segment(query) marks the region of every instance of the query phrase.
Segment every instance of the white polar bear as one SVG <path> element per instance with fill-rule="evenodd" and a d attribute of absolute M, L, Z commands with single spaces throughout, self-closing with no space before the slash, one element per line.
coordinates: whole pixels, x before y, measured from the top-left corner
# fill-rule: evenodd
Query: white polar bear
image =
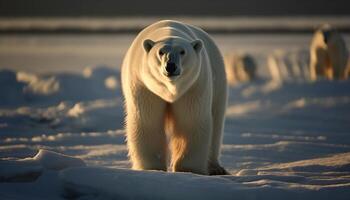
<path fill-rule="evenodd" d="M 226 170 L 219 165 L 219 155 L 222 137 L 227 97 L 227 84 L 223 60 L 218 48 L 208 34 L 196 27 L 176 21 L 160 21 L 145 28 L 134 40 L 125 57 L 122 68 L 122 86 L 125 99 L 127 143 L 133 169 L 167 170 L 167 135 L 170 143 L 171 163 L 172 171 L 186 171 L 201 174 L 227 174 Z"/>
<path fill-rule="evenodd" d="M 318 76 L 323 76 L 330 80 L 334 78 L 335 79 L 345 79 L 348 77 L 349 69 L 350 65 L 348 65 L 348 50 L 346 46 L 345 42 L 341 35 L 333 28 L 327 24 L 317 30 L 314 35 L 311 43 L 310 52 L 310 74 L 311 80 L 316 80 Z"/>

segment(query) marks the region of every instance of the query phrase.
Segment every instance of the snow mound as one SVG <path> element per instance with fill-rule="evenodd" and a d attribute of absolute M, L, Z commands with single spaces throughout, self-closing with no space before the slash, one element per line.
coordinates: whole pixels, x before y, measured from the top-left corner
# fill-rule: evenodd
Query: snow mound
<path fill-rule="evenodd" d="M 17 75 L 17 79 L 19 82 L 23 82 L 27 84 L 28 84 L 24 89 L 25 92 L 29 92 L 35 94 L 49 95 L 55 93 L 59 90 L 60 86 L 55 77 L 43 78 L 41 78 L 36 75 L 24 72 L 18 72 Z"/>
<path fill-rule="evenodd" d="M 0 160 L 0 182 L 28 182 L 36 180 L 43 172 L 45 170 L 60 170 L 71 167 L 80 167 L 86 165 L 83 160 L 65 155 L 47 150 L 40 149 L 38 153 L 32 158 L 19 159 L 13 160 Z"/>
<path fill-rule="evenodd" d="M 40 149 L 36 156 L 32 158 L 34 160 L 39 162 L 45 169 L 56 170 L 60 170 L 71 167 L 78 167 L 85 166 L 85 164 L 83 160 L 69 156 L 51 151 Z"/>

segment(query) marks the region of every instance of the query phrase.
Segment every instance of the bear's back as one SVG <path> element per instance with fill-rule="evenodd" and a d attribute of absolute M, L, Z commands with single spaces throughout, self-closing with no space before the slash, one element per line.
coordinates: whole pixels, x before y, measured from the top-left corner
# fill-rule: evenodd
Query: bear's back
<path fill-rule="evenodd" d="M 136 37 L 128 50 L 123 62 L 122 68 L 129 66 L 136 66 L 141 63 L 141 61 L 144 56 L 145 52 L 142 47 L 144 39 L 150 39 L 154 41 L 159 41 L 166 38 L 171 37 L 179 37 L 188 41 L 191 42 L 197 39 L 201 39 L 204 43 L 205 48 L 208 39 L 206 33 L 203 31 L 190 25 L 181 22 L 170 20 L 163 20 L 150 25 L 141 31 Z M 206 54 L 205 50 L 203 53 Z"/>
<path fill-rule="evenodd" d="M 187 24 L 181 22 L 170 20 L 163 20 L 158 22 L 157 22 L 147 27 L 142 31 L 138 35 L 135 40 L 142 39 L 142 40 L 146 37 L 155 41 L 158 41 L 162 39 L 162 38 L 174 36 L 172 37 L 180 37 L 189 41 L 190 42 L 198 38 L 198 37 L 194 31 L 193 27 Z"/>

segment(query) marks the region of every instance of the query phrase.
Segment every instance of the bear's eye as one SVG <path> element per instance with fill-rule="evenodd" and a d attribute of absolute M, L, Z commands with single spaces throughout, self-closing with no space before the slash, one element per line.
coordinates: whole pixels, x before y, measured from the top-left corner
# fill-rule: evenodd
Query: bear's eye
<path fill-rule="evenodd" d="M 180 55 L 183 55 L 181 56 L 185 55 L 185 50 L 181 50 L 180 53 Z"/>
<path fill-rule="evenodd" d="M 162 50 L 160 50 L 158 54 L 161 56 L 162 56 L 166 53 Z"/>

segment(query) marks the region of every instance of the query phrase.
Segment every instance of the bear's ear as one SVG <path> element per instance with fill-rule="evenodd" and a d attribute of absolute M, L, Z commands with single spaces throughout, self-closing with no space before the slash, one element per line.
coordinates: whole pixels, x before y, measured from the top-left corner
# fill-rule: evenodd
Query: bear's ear
<path fill-rule="evenodd" d="M 146 39 L 145 41 L 144 39 L 143 46 L 146 52 L 149 52 L 152 48 L 154 46 L 155 42 L 149 39 Z"/>
<path fill-rule="evenodd" d="M 192 42 L 191 43 L 191 44 L 196 52 L 199 53 L 201 50 L 203 46 L 203 44 L 202 40 L 196 40 Z"/>

